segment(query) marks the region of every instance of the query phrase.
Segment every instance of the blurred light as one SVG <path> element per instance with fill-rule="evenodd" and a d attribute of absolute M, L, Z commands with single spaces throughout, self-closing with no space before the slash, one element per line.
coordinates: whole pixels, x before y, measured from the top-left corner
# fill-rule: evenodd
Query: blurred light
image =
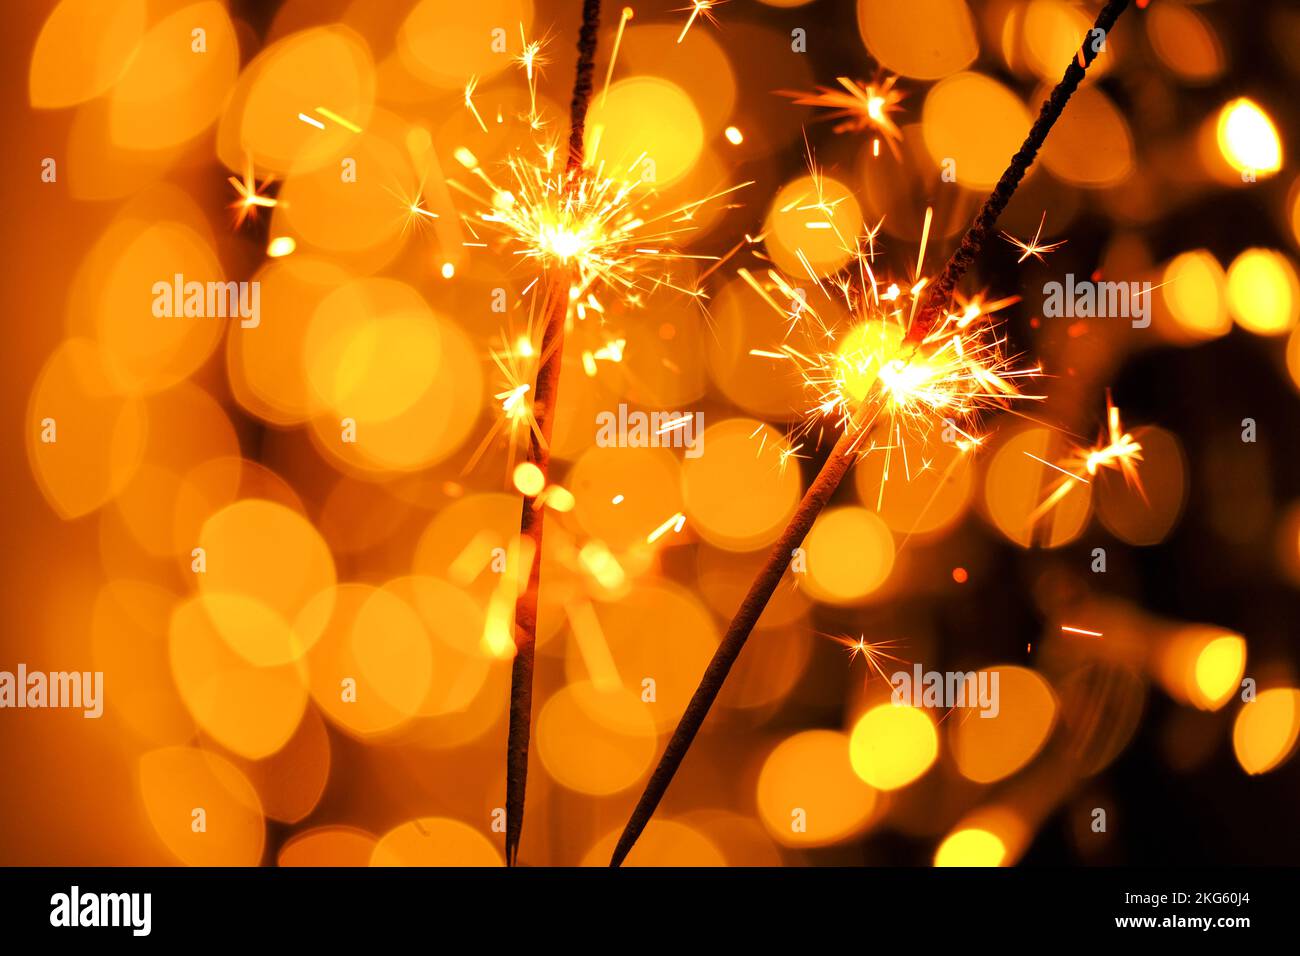
<path fill-rule="evenodd" d="M 994 867 L 1002 865 L 1006 857 L 1006 847 L 998 837 L 987 831 L 980 829 L 964 829 L 953 833 L 946 838 L 936 851 L 934 861 L 935 867 Z"/>
<path fill-rule="evenodd" d="M 1295 269 L 1288 258 L 1276 250 L 1253 248 L 1244 251 L 1230 264 L 1227 275 L 1227 302 L 1232 315 L 1243 328 L 1258 335 L 1281 335 L 1293 328 L 1300 313 L 1300 286 Z"/>
<path fill-rule="evenodd" d="M 853 727 L 850 740 L 850 758 L 855 773 L 870 785 L 884 791 L 893 790 L 908 785 L 925 773 L 934 763 L 938 750 L 938 740 L 933 721 L 923 710 L 909 706 L 899 706 L 891 702 L 878 705 L 861 716 Z"/>
<path fill-rule="evenodd" d="M 491 867 L 504 865 L 504 861 L 494 844 L 478 829 L 458 820 L 446 818 L 425 817 L 401 824 L 383 835 L 374 846 L 369 863 L 373 867 Z"/>
<path fill-rule="evenodd" d="M 513 473 L 513 483 L 516 489 L 529 498 L 536 497 L 542 490 L 545 484 L 545 476 L 537 465 L 530 462 L 524 462 L 517 465 Z"/>
<path fill-rule="evenodd" d="M 279 258 L 292 254 L 296 248 L 296 242 L 291 236 L 282 236 L 272 239 L 268 245 L 266 253 L 269 258 Z"/>
<path fill-rule="evenodd" d="M 637 693 L 624 689 L 599 690 L 591 682 L 579 681 L 568 685 L 551 696 L 539 710 L 534 733 L 535 746 L 542 765 L 555 781 L 568 789 L 597 796 L 606 796 L 632 787 L 648 772 L 656 750 L 658 739 L 651 711 Z"/>
<path fill-rule="evenodd" d="M 1148 37 L 1153 50 L 1164 65 L 1184 80 L 1203 83 L 1214 79 L 1222 73 L 1225 63 L 1221 46 L 1212 28 L 1201 15 L 1190 7 L 1179 4 L 1161 3 L 1151 8 L 1145 16 Z"/>
<path fill-rule="evenodd" d="M 863 508 L 841 507 L 826 510 L 816 520 L 804 543 L 808 569 L 800 578 L 800 585 L 813 599 L 832 604 L 852 604 L 860 601 L 881 586 L 889 576 L 895 562 L 895 545 L 890 530 L 878 515 Z"/>
<path fill-rule="evenodd" d="M 798 468 L 778 468 L 777 452 L 790 446 L 777 430 L 750 419 L 729 419 L 704 430 L 704 446 L 708 453 L 682 463 L 682 497 L 690 525 L 709 543 L 728 550 L 743 551 L 759 549 L 776 539 L 798 503 L 801 482 Z"/>
<path fill-rule="evenodd" d="M 622 865 L 633 867 L 724 867 L 728 861 L 721 850 L 708 836 L 691 826 L 676 820 L 652 819 L 640 836 L 636 844 Z M 585 867 L 607 867 L 622 831 L 621 827 L 609 833 L 590 848 L 579 864 Z"/>
<path fill-rule="evenodd" d="M 857 13 L 859 31 L 868 50 L 885 69 L 906 76 L 929 80 L 939 79 L 968 66 L 978 54 L 979 48 L 974 22 L 965 0 L 857 0 Z"/>
<path fill-rule="evenodd" d="M 954 761 L 964 777 L 979 783 L 989 783 L 1006 778 L 1028 764 L 1047 742 L 1056 723 L 1058 705 L 1052 688 L 1037 672 L 1017 666 L 996 665 L 977 672 L 977 683 L 968 685 L 966 694 L 975 694 L 981 682 L 987 687 L 990 706 L 987 710 L 980 708 L 964 713 L 961 720 L 949 724 L 949 739 Z M 997 677 L 996 687 L 991 678 L 995 673 Z"/>
<path fill-rule="evenodd" d="M 265 823 L 259 796 L 249 781 L 230 761 L 215 753 L 191 747 L 171 746 L 144 753 L 139 759 L 138 776 L 141 800 L 149 820 L 162 842 L 182 863 L 191 866 L 258 866 L 261 861 L 265 840 Z M 196 808 L 203 810 L 205 827 L 196 830 Z"/>
<path fill-rule="evenodd" d="M 1219 148 L 1225 160 L 1237 171 L 1266 175 L 1277 172 L 1282 166 L 1282 147 L 1276 128 L 1267 114 L 1251 99 L 1243 97 L 1228 102 L 1219 112 L 1216 134 Z"/>
<path fill-rule="evenodd" d="M 861 831 L 868 824 L 879 795 L 855 773 L 851 761 L 848 735 L 830 730 L 810 730 L 788 737 L 774 748 L 765 759 L 757 782 L 757 808 L 760 818 L 774 840 L 786 846 L 821 846 L 841 842 Z"/>
<path fill-rule="evenodd" d="M 927 92 L 921 112 L 924 144 L 935 165 L 950 163 L 957 182 L 972 189 L 987 190 L 998 181 L 1010 156 L 1018 149 L 1031 123 L 1031 116 L 1019 97 L 1004 85 L 980 73 L 964 72 L 943 79 Z M 929 30 L 917 34 L 929 37 Z"/>
<path fill-rule="evenodd" d="M 1300 690 L 1289 688 L 1272 688 L 1260 692 L 1254 701 L 1244 703 L 1238 713 L 1234 723 L 1232 739 L 1237 760 L 1245 772 L 1252 775 L 1261 774 L 1274 770 L 1292 755 L 1300 730 Z"/>
<path fill-rule="evenodd" d="M 1213 338 L 1226 334 L 1231 329 L 1232 321 L 1227 310 L 1227 281 L 1225 273 L 1215 256 L 1207 250 L 1199 249 L 1180 254 L 1172 259 L 1165 267 L 1160 289 L 1161 295 L 1180 331 L 1198 340 Z"/>
<path fill-rule="evenodd" d="M 1218 709 L 1234 692 L 1244 671 L 1246 645 L 1244 639 L 1235 635 L 1226 635 L 1209 640 L 1197 656 L 1195 664 L 1195 687 L 1208 709 Z"/>

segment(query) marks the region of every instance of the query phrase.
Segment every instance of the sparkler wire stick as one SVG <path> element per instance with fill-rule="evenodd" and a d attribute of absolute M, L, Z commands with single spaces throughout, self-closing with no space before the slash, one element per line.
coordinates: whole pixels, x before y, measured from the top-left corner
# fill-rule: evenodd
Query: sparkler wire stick
<path fill-rule="evenodd" d="M 523 821 L 531 728 L 532 694 L 544 513 L 535 496 L 524 496 L 519 534 L 535 544 L 526 587 L 516 601 L 514 638 L 516 647 L 512 670 L 507 757 L 506 838 L 505 843 L 507 866 L 516 865 Z M 533 412 L 538 428 L 531 432 L 528 460 L 539 468 L 545 480 L 549 469 L 549 445 L 561 371 L 565 326 L 573 277 L 572 269 L 561 264 L 548 267 L 542 293 L 543 336 L 533 400 Z M 591 96 L 601 0 L 584 0 L 576 71 L 570 110 L 570 131 L 566 189 L 577 183 L 583 165 L 585 120 Z"/>
<path fill-rule="evenodd" d="M 675 729 L 613 852 L 610 866 L 620 867 L 650 820 L 680 766 L 729 673 L 788 566 L 793 550 L 799 546 L 857 457 L 858 429 L 848 424 L 810 486 L 747 593 Z M 931 288 L 925 309 L 913 323 L 907 339 L 918 344 L 946 306 L 957 280 L 963 275 L 1014 192 L 1097 52 L 1090 35 L 1043 107 L 1040 115 L 942 273 L 941 279 Z M 1109 0 L 1098 16 L 1095 27 L 1108 32 L 1128 4 L 1128 0 Z"/>
<path fill-rule="evenodd" d="M 1062 78 L 1043 105 L 1033 126 L 963 237 L 958 248 L 935 283 L 931 286 L 927 297 L 908 335 L 910 341 L 919 342 L 930 330 L 946 308 L 956 285 L 974 261 L 979 250 L 1035 159 L 1047 136 L 1103 46 L 1094 40 L 1096 29 L 1107 35 L 1130 0 L 1108 0 Z"/>

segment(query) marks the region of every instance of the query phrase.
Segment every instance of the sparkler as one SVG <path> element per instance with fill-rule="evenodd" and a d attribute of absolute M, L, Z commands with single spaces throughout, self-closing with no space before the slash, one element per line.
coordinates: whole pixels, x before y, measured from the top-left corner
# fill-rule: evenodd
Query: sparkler
<path fill-rule="evenodd" d="M 512 666 L 510 715 L 507 747 L 506 856 L 508 865 L 516 865 L 523 820 L 531 727 L 532 694 L 544 513 L 533 497 L 523 497 L 519 538 L 530 545 L 529 572 L 514 606 L 514 632 L 515 654 Z M 545 277 L 539 303 L 544 327 L 533 396 L 528 461 L 540 470 L 544 487 L 549 468 L 549 446 L 560 377 L 564 334 L 574 280 L 581 275 L 571 262 L 580 247 L 567 245 L 578 237 L 559 228 L 559 222 L 552 222 L 555 233 L 546 233 L 551 250 L 570 254 L 544 257 Z M 582 176 L 585 123 L 591 93 L 601 0 L 584 0 L 570 117 L 570 139 L 560 209 L 583 195 Z M 546 226 L 543 221 L 526 216 L 523 221 Z"/>
<path fill-rule="evenodd" d="M 856 458 L 865 428 L 880 408 L 896 402 L 922 403 L 933 378 L 931 366 L 949 328 L 960 333 L 965 310 L 954 313 L 948 310 L 955 285 L 973 261 L 978 249 L 1017 187 L 1098 50 L 1086 41 L 1047 101 L 1026 140 L 1009 165 L 927 297 L 920 313 L 902 331 L 899 344 L 876 348 L 874 332 L 863 343 L 873 357 L 865 380 L 845 379 L 845 386 L 862 393 L 854 412 L 749 589 L 671 737 L 614 850 L 610 866 L 620 866 L 649 821 L 680 766 L 729 673 L 786 570 L 790 556 L 801 543 Z M 1128 4 L 1128 0 L 1109 0 L 1099 15 L 1095 27 L 1108 32 Z M 891 379 L 880 374 L 886 365 L 902 359 Z M 917 282 L 910 289 L 914 297 L 925 287 Z M 906 359 L 900 346 L 911 346 Z M 886 323 L 888 316 L 871 316 Z M 974 387 L 983 390 L 988 382 Z"/>
<path fill-rule="evenodd" d="M 1048 134 L 1103 46 L 1085 41 L 1046 100 L 1028 134 L 983 205 L 938 279 L 931 287 L 924 305 L 909 334 L 915 340 L 922 338 L 939 318 L 952 296 L 956 284 L 969 268 L 1002 212 L 1035 159 Z M 1107 34 L 1128 5 L 1128 0 L 1109 0 L 1100 12 L 1088 37 Z"/>

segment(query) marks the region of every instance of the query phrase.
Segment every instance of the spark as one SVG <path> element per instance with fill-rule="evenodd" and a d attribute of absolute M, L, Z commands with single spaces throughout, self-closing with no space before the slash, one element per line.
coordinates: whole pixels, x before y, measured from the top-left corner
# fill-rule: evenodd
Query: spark
<path fill-rule="evenodd" d="M 679 511 L 674 514 L 656 529 L 648 534 L 646 540 L 647 544 L 652 544 L 664 535 L 671 529 L 676 533 L 680 533 L 685 524 L 685 514 Z"/>
<path fill-rule="evenodd" d="M 321 130 L 325 129 L 324 124 L 317 120 L 299 111 L 297 118 L 304 122 Z"/>
<path fill-rule="evenodd" d="M 889 678 L 884 669 L 882 661 L 907 662 L 888 651 L 898 649 L 902 643 L 895 641 L 868 642 L 861 633 L 857 639 L 841 636 L 826 635 L 844 647 L 849 654 L 851 662 L 861 656 L 868 664 L 868 679 L 872 671 L 888 684 Z"/>
<path fill-rule="evenodd" d="M 830 120 L 842 120 L 832 128 L 835 133 L 875 131 L 887 141 L 893 150 L 903 134 L 890 115 L 900 110 L 899 103 L 906 97 L 903 92 L 895 88 L 898 76 L 886 75 L 878 81 L 867 83 L 846 77 L 836 77 L 841 89 L 818 86 L 814 92 L 778 91 L 782 95 L 792 99 L 793 103 L 833 110 L 826 118 Z"/>
<path fill-rule="evenodd" d="M 1119 471 L 1128 486 L 1137 490 L 1144 500 L 1146 496 L 1138 472 L 1138 463 L 1142 461 L 1143 446 L 1122 426 L 1119 408 L 1112 402 L 1111 393 L 1106 390 L 1107 414 L 1106 427 L 1095 445 L 1088 447 L 1077 447 L 1066 460 L 1063 467 L 1025 453 L 1041 463 L 1061 472 L 1063 476 L 1027 520 L 1030 527 L 1063 500 L 1077 483 L 1090 484 L 1084 474 L 1095 478 L 1103 468 Z"/>
<path fill-rule="evenodd" d="M 1031 256 L 1045 263 L 1044 255 L 1056 250 L 1066 244 L 1067 239 L 1052 243 L 1041 243 L 1040 239 L 1045 222 L 1046 213 L 1044 209 L 1039 226 L 1033 238 L 1028 242 L 1023 242 L 1004 230 L 1001 234 L 1003 238 L 1022 251 L 1016 263 L 1022 263 Z"/>
<path fill-rule="evenodd" d="M 601 105 L 604 105 L 607 95 L 626 24 L 634 17 L 634 10 L 630 7 L 624 7 L 621 12 L 621 16 L 613 44 L 611 56 L 608 64 L 601 96 Z"/>
<path fill-rule="evenodd" d="M 680 44 L 697 18 L 702 17 L 717 26 L 717 19 L 713 14 L 713 10 L 728 0 L 692 0 L 692 7 L 678 8 L 672 12 L 690 12 L 687 20 L 676 42 Z"/>
<path fill-rule="evenodd" d="M 453 180 L 450 185 L 482 204 L 477 219 L 503 236 L 516 253 L 544 267 L 559 265 L 576 270 L 570 298 L 579 320 L 590 311 L 604 312 L 600 300 L 592 295 L 597 287 L 607 288 L 631 302 L 660 285 L 699 299 L 703 294 L 699 289 L 675 284 L 667 270 L 673 261 L 715 258 L 674 252 L 667 244 L 694 229 L 693 218 L 700 207 L 751 184 L 743 183 L 655 214 L 652 210 L 652 195 L 638 172 L 645 155 L 633 161 L 625 178 L 608 174 L 603 163 L 575 173 L 562 169 L 557 145 L 543 148 L 537 161 L 513 154 L 505 163 L 510 185 L 496 184 L 468 150 L 456 152 L 458 160 L 489 193 L 489 199 Z M 653 276 L 641 267 L 652 259 L 657 266 Z"/>
<path fill-rule="evenodd" d="M 1018 381 L 1039 374 L 1038 368 L 1019 368 L 1004 353 L 1005 339 L 989 317 L 1008 301 L 984 302 L 980 297 L 956 302 L 956 311 L 944 316 L 918 344 L 905 339 L 927 279 L 919 275 L 907 285 L 888 280 L 878 272 L 876 229 L 854 241 L 850 265 L 838 275 L 822 278 L 809 267 L 807 277 L 829 306 L 798 297 L 790 280 L 770 269 L 764 281 L 744 269 L 739 272 L 787 322 L 786 339 L 772 348 L 750 350 L 758 357 L 788 361 L 802 380 L 807 402 L 803 419 L 791 432 L 789 445 L 799 448 L 801 436 L 823 433 L 827 425 L 851 434 L 858 455 L 882 454 L 885 481 L 896 473 L 906 481 L 931 467 L 924 450 L 939 429 L 957 436 L 956 446 L 961 453 L 977 449 L 984 439 L 967 423 L 985 412 L 1008 407 L 1012 401 L 1041 400 L 1043 396 L 1022 394 Z M 921 272 L 928 233 L 925 229 L 915 269 Z"/>
<path fill-rule="evenodd" d="M 1076 627 L 1062 625 L 1060 629 L 1062 632 L 1067 633 L 1099 638 L 1103 636 L 1103 632 L 1090 630 Z"/>
<path fill-rule="evenodd" d="M 343 127 L 354 134 L 363 132 L 359 126 L 325 107 L 315 107 L 315 112 Z"/>
<path fill-rule="evenodd" d="M 261 208 L 274 208 L 279 204 L 276 199 L 263 195 L 261 191 L 267 189 L 274 180 L 269 177 L 264 180 L 260 189 L 256 186 L 252 157 L 247 156 L 243 179 L 232 176 L 227 179 L 239 197 L 230 207 L 236 210 L 236 230 L 249 218 L 256 218 L 256 209 Z"/>
<path fill-rule="evenodd" d="M 478 80 L 477 76 L 471 75 L 468 80 L 465 87 L 463 96 L 464 104 L 470 111 L 483 132 L 487 133 L 487 128 L 479 112 L 473 102 L 473 94 L 478 84 Z"/>
<path fill-rule="evenodd" d="M 528 116 L 529 126 L 539 130 L 542 124 L 537 111 L 536 95 L 537 77 L 550 61 L 541 54 L 550 37 L 543 36 L 540 40 L 528 41 L 525 36 L 523 24 L 519 23 L 522 52 L 513 59 L 525 72 L 529 92 L 530 106 Z"/>

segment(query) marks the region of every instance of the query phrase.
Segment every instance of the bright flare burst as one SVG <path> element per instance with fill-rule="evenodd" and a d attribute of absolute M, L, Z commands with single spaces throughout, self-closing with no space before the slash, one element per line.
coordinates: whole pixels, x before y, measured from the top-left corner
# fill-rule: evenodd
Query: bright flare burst
<path fill-rule="evenodd" d="M 506 163 L 511 182 L 509 188 L 496 184 L 467 150 L 457 151 L 457 158 L 491 193 L 477 219 L 503 234 L 518 254 L 545 266 L 560 265 L 577 270 L 570 296 L 580 320 L 590 310 L 603 314 L 603 307 L 593 292 L 602 285 L 630 301 L 638 301 L 641 294 L 661 285 L 701 298 L 699 289 L 681 287 L 659 268 L 666 261 L 715 258 L 677 253 L 667 247 L 674 238 L 692 230 L 694 214 L 702 205 L 736 191 L 749 183 L 733 187 L 656 215 L 648 211 L 653 196 L 637 174 L 644 157 L 635 160 L 625 179 L 606 175 L 603 165 L 569 175 L 557 159 L 557 147 L 544 148 L 539 163 L 512 156 Z M 452 183 L 463 192 L 474 195 L 468 188 Z"/>
<path fill-rule="evenodd" d="M 918 277 L 906 286 L 878 277 L 872 265 L 877 253 L 873 231 L 858 242 L 851 268 L 825 280 L 809 269 L 808 276 L 828 303 L 827 313 L 848 309 L 848 323 L 830 320 L 782 275 L 768 269 L 765 283 L 744 269 L 739 273 L 787 322 L 787 339 L 775 349 L 750 351 L 759 357 L 792 361 L 800 374 L 808 399 L 805 417 L 792 438 L 819 430 L 827 424 L 852 435 L 858 455 L 885 454 L 884 476 L 887 481 L 896 460 L 907 480 L 931 466 L 924 453 L 936 430 L 963 452 L 979 446 L 984 438 L 968 430 L 978 413 L 1007 406 L 1012 400 L 1040 400 L 1042 396 L 1021 394 L 1014 380 L 1039 374 L 1039 368 L 1018 369 L 1004 353 L 1005 341 L 988 317 L 1016 299 L 985 303 L 978 298 L 958 303 L 959 311 L 945 315 L 918 343 L 906 341 L 928 279 Z M 925 257 L 923 237 L 917 268 Z"/>
<path fill-rule="evenodd" d="M 713 14 L 713 10 L 728 0 L 692 0 L 692 7 L 678 8 L 677 12 L 690 12 L 687 20 L 681 32 L 677 38 L 677 43 L 680 44 L 689 31 L 696 19 L 702 17 L 717 26 L 717 19 Z"/>
<path fill-rule="evenodd" d="M 1122 427 L 1119 408 L 1113 404 L 1108 390 L 1107 395 L 1107 426 L 1095 446 L 1077 448 L 1069 459 L 1060 466 L 1033 456 L 1028 456 L 1060 472 L 1063 476 L 1044 501 L 1029 517 L 1029 524 L 1033 524 L 1054 507 L 1079 483 L 1090 483 L 1084 476 L 1095 477 L 1103 468 L 1120 471 L 1126 483 L 1145 498 L 1137 467 L 1142 460 L 1142 445 Z"/>
<path fill-rule="evenodd" d="M 1022 251 L 1017 261 L 1018 265 L 1031 257 L 1037 258 L 1041 262 L 1045 262 L 1044 255 L 1053 251 L 1065 245 L 1067 240 L 1043 244 L 1040 240 L 1045 221 L 1046 212 L 1044 211 L 1040 220 L 1040 224 L 1033 238 L 1026 243 L 1005 231 L 1001 232 L 1002 237 Z"/>
<path fill-rule="evenodd" d="M 780 95 L 790 97 L 798 105 L 804 105 L 833 110 L 827 119 L 842 120 L 832 128 L 837 133 L 874 130 L 893 145 L 901 140 L 902 134 L 890 115 L 900 110 L 899 104 L 906 94 L 895 88 L 897 76 L 887 75 L 872 84 L 843 77 L 836 78 L 842 89 L 818 86 L 815 92 L 779 91 Z"/>

